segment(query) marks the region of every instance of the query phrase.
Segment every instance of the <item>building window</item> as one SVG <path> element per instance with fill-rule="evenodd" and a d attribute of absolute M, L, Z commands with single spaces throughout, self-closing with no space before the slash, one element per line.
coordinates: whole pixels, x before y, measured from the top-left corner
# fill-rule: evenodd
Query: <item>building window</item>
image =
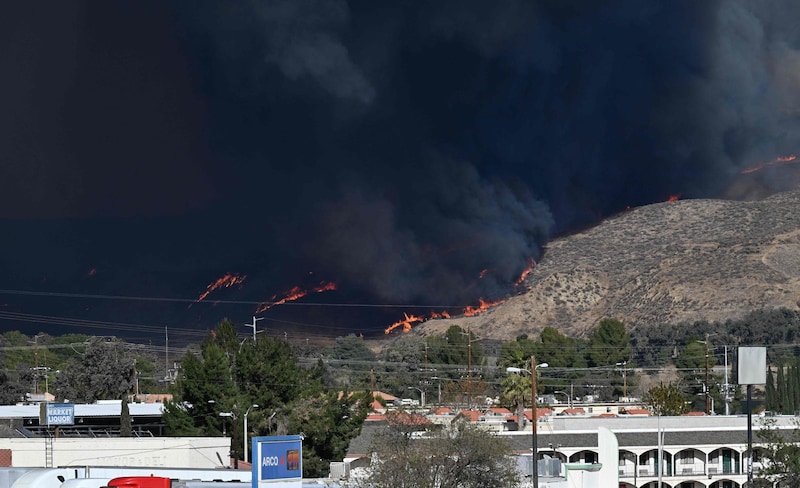
<path fill-rule="evenodd" d="M 682 464 L 694 464 L 694 456 L 692 451 L 683 451 L 679 453 L 679 463 Z"/>

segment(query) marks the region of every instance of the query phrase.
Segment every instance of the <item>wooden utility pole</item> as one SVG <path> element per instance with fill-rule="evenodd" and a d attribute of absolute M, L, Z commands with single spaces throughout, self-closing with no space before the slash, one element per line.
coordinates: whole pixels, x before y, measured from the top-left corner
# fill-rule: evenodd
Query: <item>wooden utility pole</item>
<path fill-rule="evenodd" d="M 468 357 L 467 356 L 468 368 L 467 394 L 468 398 L 467 399 L 468 409 L 471 409 L 472 391 L 471 363 L 471 334 L 470 327 L 468 327 L 467 335 L 468 339 L 468 343 L 467 347 Z"/>
<path fill-rule="evenodd" d="M 710 395 L 709 372 L 709 334 L 707 333 L 705 337 L 705 402 L 706 400 L 705 411 L 706 415 L 710 415 Z"/>

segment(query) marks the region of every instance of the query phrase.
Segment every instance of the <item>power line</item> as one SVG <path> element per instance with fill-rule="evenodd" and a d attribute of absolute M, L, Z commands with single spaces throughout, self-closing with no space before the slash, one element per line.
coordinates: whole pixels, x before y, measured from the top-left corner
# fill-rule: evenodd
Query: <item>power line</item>
<path fill-rule="evenodd" d="M 322 302 L 307 302 L 289 301 L 281 302 L 209 299 L 199 300 L 194 298 L 154 297 L 141 296 L 85 294 L 57 292 L 41 292 L 29 290 L 22 290 L 0 289 L 0 294 L 30 296 L 40 296 L 64 298 L 76 298 L 110 300 L 145 301 L 202 304 L 206 303 L 210 304 L 273 305 L 301 307 L 327 307 L 350 308 L 416 308 L 439 309 L 465 309 L 469 304 L 454 305 L 402 304 L 380 303 L 344 303 Z"/>

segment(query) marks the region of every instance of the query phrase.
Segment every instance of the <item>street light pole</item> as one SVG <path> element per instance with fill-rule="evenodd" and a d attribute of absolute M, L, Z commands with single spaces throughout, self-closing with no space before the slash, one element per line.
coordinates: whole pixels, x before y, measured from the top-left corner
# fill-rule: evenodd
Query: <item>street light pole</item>
<path fill-rule="evenodd" d="M 220 412 L 219 415 L 221 417 L 229 417 L 233 418 L 233 413 L 231 412 Z M 223 437 L 227 436 L 226 425 L 224 420 L 222 421 L 223 429 Z"/>
<path fill-rule="evenodd" d="M 244 414 L 243 429 L 243 458 L 245 463 L 249 462 L 248 461 L 248 415 L 251 409 L 260 407 L 256 404 L 253 404 L 249 407 L 248 407 Z"/>
<path fill-rule="evenodd" d="M 221 417 L 231 417 L 232 433 L 233 437 L 229 456 L 233 458 L 234 469 L 238 469 L 238 456 L 233 446 L 237 445 L 236 413 L 233 411 L 229 412 L 220 412 L 219 415 Z M 225 434 L 225 425 L 223 420 L 223 437 Z"/>
<path fill-rule="evenodd" d="M 537 389 L 537 379 L 535 355 L 531 355 L 531 373 L 532 395 L 532 482 L 533 488 L 538 488 L 538 462 L 537 464 L 538 448 L 537 431 L 538 415 L 536 403 Z"/>
<path fill-rule="evenodd" d="M 538 488 L 538 466 L 537 462 L 538 452 L 537 426 L 538 420 L 537 409 L 536 405 L 537 401 L 537 375 L 536 370 L 540 367 L 544 368 L 548 367 L 548 363 L 542 363 L 537 365 L 535 355 L 531 355 L 531 367 L 530 371 L 521 368 L 511 367 L 507 367 L 505 371 L 518 373 L 524 371 L 529 372 L 531 376 L 532 408 L 532 480 L 533 488 Z"/>
<path fill-rule="evenodd" d="M 408 389 L 414 389 L 420 392 L 420 404 L 421 408 L 425 408 L 426 403 L 425 392 L 423 389 L 416 387 L 408 387 Z"/>

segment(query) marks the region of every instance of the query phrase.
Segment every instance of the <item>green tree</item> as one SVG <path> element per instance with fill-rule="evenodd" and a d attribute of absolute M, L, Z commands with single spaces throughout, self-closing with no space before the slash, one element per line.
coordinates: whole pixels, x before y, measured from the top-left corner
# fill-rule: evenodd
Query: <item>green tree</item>
<path fill-rule="evenodd" d="M 537 344 L 536 351 L 537 360 L 543 363 L 548 363 L 550 367 L 565 368 L 582 368 L 586 366 L 585 360 L 580 355 L 578 349 L 578 340 L 566 336 L 553 327 L 547 326 L 542 331 L 540 335 L 541 341 Z"/>
<path fill-rule="evenodd" d="M 427 345 L 424 338 L 409 334 L 403 334 L 384 350 L 383 357 L 385 366 L 375 377 L 379 379 L 376 388 L 402 397 L 407 394 L 410 387 L 418 387 L 426 392 L 431 386 L 430 376 L 435 376 L 429 363 L 427 355 Z M 369 374 L 374 375 L 372 368 Z"/>
<path fill-rule="evenodd" d="M 526 398 L 532 394 L 532 387 L 530 378 L 519 374 L 510 374 L 501 381 L 502 393 L 501 400 L 505 406 L 515 409 L 517 416 L 518 429 L 522 430 L 524 426 L 524 403 Z"/>
<path fill-rule="evenodd" d="M 481 345 L 477 342 L 474 334 L 470 331 L 466 331 L 460 327 L 454 325 L 449 327 L 444 336 L 434 336 L 428 338 L 428 352 L 432 364 L 457 366 L 464 368 L 468 366 L 475 367 L 482 365 L 483 361 L 483 351 Z"/>
<path fill-rule="evenodd" d="M 152 358 L 136 355 L 135 359 L 136 373 L 136 380 L 138 383 L 138 391 L 141 393 L 157 393 L 164 392 L 163 382 L 156 381 L 156 365 Z"/>
<path fill-rule="evenodd" d="M 263 336 L 254 341 L 238 342 L 231 322 L 225 320 L 201 343 L 199 354 L 187 354 L 182 361 L 181 373 L 173 390 L 175 400 L 165 405 L 164 418 L 169 435 L 220 435 L 227 427 L 231 437 L 231 452 L 234 457 L 241 457 L 241 422 L 230 422 L 230 417 L 219 417 L 222 412 L 240 418 L 250 405 L 259 405 L 258 409 L 251 409 L 248 418 L 253 431 L 258 435 L 287 434 L 304 434 L 304 472 L 306 476 L 318 477 L 326 474 L 330 461 L 342 461 L 351 438 L 356 436 L 370 407 L 371 395 L 340 395 L 336 392 L 324 393 L 323 383 L 324 367 L 321 363 L 312 368 L 301 368 L 288 342 Z"/>
<path fill-rule="evenodd" d="M 120 427 L 120 437 L 133 437 L 132 420 L 127 399 L 123 398 L 121 402 Z"/>
<path fill-rule="evenodd" d="M 776 419 L 765 417 L 759 430 L 758 435 L 761 445 L 759 449 L 763 466 L 757 473 L 757 477 L 754 481 L 757 486 L 774 487 L 795 487 L 800 486 L 800 426 L 795 419 L 795 427 L 791 429 L 778 429 Z"/>
<path fill-rule="evenodd" d="M 765 409 L 769 411 L 776 412 L 778 411 L 778 406 L 779 402 L 777 397 L 777 393 L 776 389 L 775 380 L 771 366 L 768 367 L 767 378 L 765 388 Z"/>
<path fill-rule="evenodd" d="M 644 395 L 643 400 L 650 410 L 654 415 L 669 416 L 675 416 L 684 414 L 688 412 L 689 408 L 681 391 L 676 385 L 671 383 L 667 385 L 661 383 L 657 386 L 653 387 Z"/>
<path fill-rule="evenodd" d="M 631 352 L 630 337 L 621 321 L 609 318 L 606 318 L 601 320 L 597 328 L 593 330 L 590 337 L 587 358 L 590 366 L 596 367 L 603 366 L 612 366 L 629 360 L 631 356 Z"/>
<path fill-rule="evenodd" d="M 375 353 L 367 347 L 363 338 L 352 334 L 342 337 L 335 338 L 334 344 L 330 351 L 329 356 L 334 359 L 363 361 L 370 362 L 376 359 Z"/>
<path fill-rule="evenodd" d="M 500 356 L 498 360 L 498 366 L 502 368 L 510 367 L 525 368 L 530 366 L 530 358 L 537 353 L 537 343 L 529 338 L 527 335 L 524 334 L 517 337 L 516 340 L 505 342 L 501 345 Z"/>
<path fill-rule="evenodd" d="M 676 358 L 675 363 L 681 375 L 683 384 L 685 385 L 693 404 L 695 410 L 705 410 L 706 376 L 706 365 L 707 363 L 710 371 L 716 363 L 715 357 L 707 350 L 708 346 L 704 340 L 696 339 L 692 339 L 687 344 L 680 352 L 679 356 Z M 713 395 L 712 388 L 714 384 L 718 383 L 719 378 L 709 374 L 708 384 L 709 392 Z"/>
<path fill-rule="evenodd" d="M 77 403 L 91 403 L 103 399 L 117 399 L 126 397 L 133 389 L 134 375 L 134 358 L 127 348 L 126 344 L 116 339 L 100 338 L 92 338 L 85 347 L 82 357 L 78 359 L 73 359 L 69 364 L 57 377 L 54 385 L 58 398 Z"/>
<path fill-rule="evenodd" d="M 365 418 L 371 410 L 372 394 L 368 392 L 355 393 L 341 392 L 330 392 L 300 399 L 292 405 L 288 431 L 303 434 L 303 476 L 311 478 L 328 476 L 331 462 L 343 460 L 351 440 L 359 435 Z"/>
<path fill-rule="evenodd" d="M 585 382 L 597 385 L 607 385 L 612 386 L 595 392 L 607 400 L 623 394 L 623 376 L 618 368 L 624 364 L 627 369 L 633 368 L 630 363 L 631 353 L 630 337 L 621 321 L 605 317 L 592 332 L 589 339 L 589 344 L 586 355 L 589 366 L 596 368 L 592 373 L 584 378 Z"/>
<path fill-rule="evenodd" d="M 369 372 L 376 359 L 375 353 L 367 347 L 363 338 L 352 334 L 342 337 L 337 337 L 332 348 L 328 351 L 327 356 L 336 361 L 338 366 L 331 369 L 330 383 L 347 387 L 362 388 L 369 388 L 370 377 Z"/>
<path fill-rule="evenodd" d="M 217 327 L 200 345 L 199 355 L 190 350 L 182 359 L 180 374 L 172 389 L 173 401 L 166 403 L 163 418 L 167 427 L 167 434 L 172 436 L 191 435 L 200 435 L 217 436 L 222 434 L 224 418 L 219 416 L 219 412 L 231 412 L 238 399 L 238 390 L 233 380 L 235 355 L 238 350 L 238 341 L 230 341 L 233 325 L 225 319 Z"/>
<path fill-rule="evenodd" d="M 5 405 L 13 405 L 25 399 L 25 395 L 33 379 L 29 368 L 23 368 L 23 371 L 5 370 L 0 370 L 0 404 Z"/>
<path fill-rule="evenodd" d="M 401 486 L 408 488 L 460 488 L 515 487 L 519 485 L 520 479 L 507 439 L 487 431 L 464 420 L 457 420 L 441 429 L 429 431 L 419 437 L 413 436 L 408 424 L 401 419 L 391 423 L 377 435 L 371 450 L 375 455 L 369 470 L 369 474 L 363 485 L 373 488 L 391 488 Z"/>
<path fill-rule="evenodd" d="M 242 345 L 236 361 L 234 379 L 236 392 L 241 398 L 240 405 L 258 404 L 261 412 L 279 409 L 295 400 L 305 392 L 316 393 L 322 389 L 320 370 L 316 369 L 307 370 L 300 367 L 287 341 L 265 337 L 260 337 L 255 343 L 249 341 Z"/>
<path fill-rule="evenodd" d="M 787 405 L 788 401 L 784 373 L 784 368 L 783 364 L 778 365 L 776 377 L 776 410 L 780 413 L 784 414 L 787 413 Z"/>

